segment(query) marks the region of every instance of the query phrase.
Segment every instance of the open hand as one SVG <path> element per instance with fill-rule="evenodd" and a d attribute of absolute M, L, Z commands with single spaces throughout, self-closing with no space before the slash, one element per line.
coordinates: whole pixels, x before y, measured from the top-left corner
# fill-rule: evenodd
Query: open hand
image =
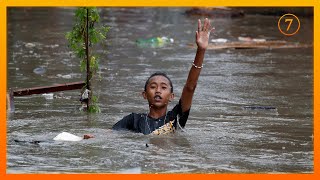
<path fill-rule="evenodd" d="M 210 34 L 210 32 L 214 30 L 216 28 L 211 27 L 210 21 L 207 17 L 204 21 L 204 23 L 203 27 L 202 27 L 200 18 L 198 21 L 198 30 L 196 32 L 196 41 L 198 48 L 202 49 L 206 49 L 207 48 Z"/>

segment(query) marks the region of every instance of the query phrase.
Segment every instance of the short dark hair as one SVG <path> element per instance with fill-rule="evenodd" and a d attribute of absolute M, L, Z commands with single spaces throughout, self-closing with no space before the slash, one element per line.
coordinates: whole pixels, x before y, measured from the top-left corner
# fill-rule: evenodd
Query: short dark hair
<path fill-rule="evenodd" d="M 166 73 L 162 72 L 157 72 L 155 73 L 154 73 L 151 75 L 150 76 L 147 80 L 145 84 L 144 91 L 146 91 L 147 87 L 148 84 L 151 78 L 155 76 L 162 76 L 168 79 L 169 82 L 171 87 L 171 93 L 173 93 L 173 87 L 171 79 L 168 77 Z"/>

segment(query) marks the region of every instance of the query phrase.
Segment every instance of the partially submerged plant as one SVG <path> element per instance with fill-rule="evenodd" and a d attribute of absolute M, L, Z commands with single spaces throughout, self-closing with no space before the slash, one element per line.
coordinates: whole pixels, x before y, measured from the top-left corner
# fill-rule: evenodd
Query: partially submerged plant
<path fill-rule="evenodd" d="M 100 109 L 98 105 L 98 97 L 94 95 L 92 89 L 91 84 L 91 80 L 96 74 L 99 68 L 99 58 L 90 51 L 94 45 L 106 40 L 106 34 L 110 28 L 102 25 L 98 27 L 95 27 L 95 24 L 99 23 L 100 17 L 97 8 L 93 7 L 81 7 L 76 9 L 75 14 L 75 23 L 72 30 L 66 34 L 66 38 L 69 42 L 69 46 L 80 60 L 80 68 L 81 72 L 86 71 L 87 75 L 86 84 L 82 91 L 84 92 L 88 92 L 87 100 L 83 99 L 81 100 L 86 103 L 86 108 L 88 112 L 100 112 Z"/>

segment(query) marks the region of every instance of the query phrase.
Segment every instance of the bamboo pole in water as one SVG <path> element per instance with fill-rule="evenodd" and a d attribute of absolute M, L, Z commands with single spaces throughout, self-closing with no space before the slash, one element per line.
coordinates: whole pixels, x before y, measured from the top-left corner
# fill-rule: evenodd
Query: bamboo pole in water
<path fill-rule="evenodd" d="M 71 83 L 59 84 L 51 86 L 46 86 L 29 88 L 14 90 L 13 89 L 12 96 L 23 96 L 35 94 L 40 94 L 53 92 L 71 90 L 80 89 L 86 84 L 83 82 L 75 82 Z"/>
<path fill-rule="evenodd" d="M 73 82 L 71 83 L 59 84 L 51 86 L 45 86 L 29 88 L 21 89 L 14 90 L 10 89 L 8 94 L 7 95 L 7 108 L 10 112 L 14 112 L 14 96 L 24 96 L 36 94 L 41 94 L 53 92 L 64 91 L 69 90 L 82 89 L 85 84 L 84 82 Z"/>
<path fill-rule="evenodd" d="M 89 10 L 87 7 L 86 9 L 87 14 L 86 19 L 86 35 L 85 42 L 86 54 L 87 68 L 86 85 L 86 89 L 90 90 L 89 91 L 88 100 L 86 103 L 87 103 L 87 110 L 89 110 L 90 100 L 91 99 L 90 92 L 91 88 L 90 85 L 90 77 L 91 73 L 90 70 L 90 66 L 89 49 Z"/>

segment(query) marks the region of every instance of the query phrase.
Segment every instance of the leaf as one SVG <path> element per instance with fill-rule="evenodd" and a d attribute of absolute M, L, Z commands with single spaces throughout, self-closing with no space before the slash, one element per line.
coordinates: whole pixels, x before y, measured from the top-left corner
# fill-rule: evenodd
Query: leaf
<path fill-rule="evenodd" d="M 81 72 L 84 72 L 86 69 L 86 60 L 82 60 L 80 64 L 80 68 Z"/>

